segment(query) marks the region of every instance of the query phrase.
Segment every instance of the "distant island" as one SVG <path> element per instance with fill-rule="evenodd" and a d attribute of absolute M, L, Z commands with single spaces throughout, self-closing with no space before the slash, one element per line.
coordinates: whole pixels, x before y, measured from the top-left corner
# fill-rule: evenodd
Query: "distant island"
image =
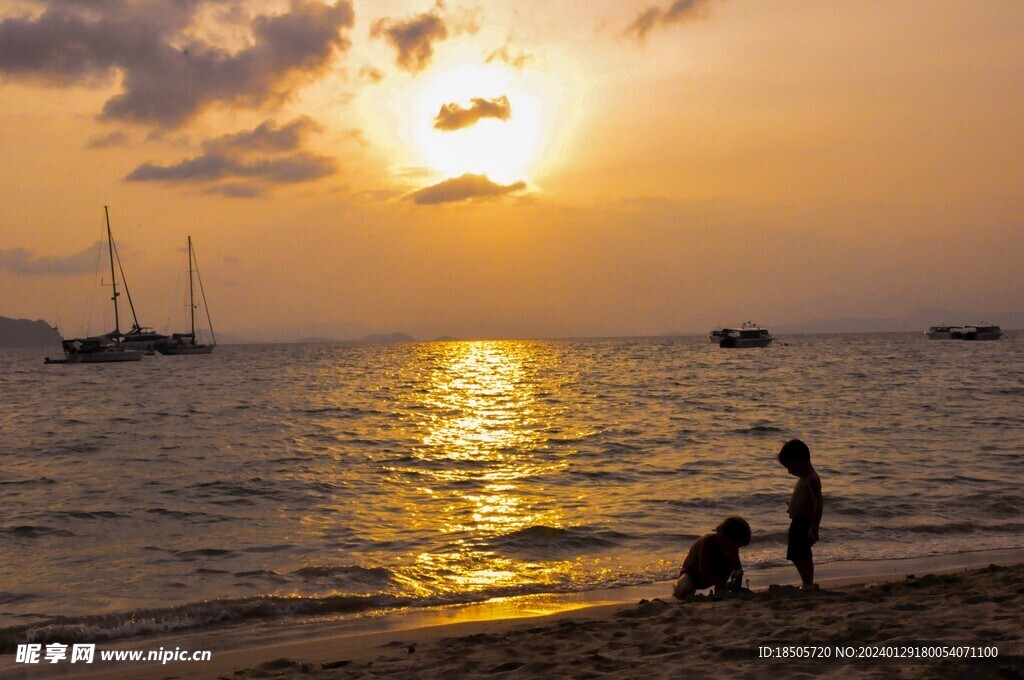
<path fill-rule="evenodd" d="M 0 348 L 47 347 L 59 346 L 61 338 L 57 330 L 46 322 L 41 320 L 32 321 L 27 319 L 13 319 L 5 317 L 0 317 Z"/>
<path fill-rule="evenodd" d="M 295 341 L 296 344 L 333 344 L 350 343 L 369 344 L 390 343 L 415 342 L 415 338 L 405 333 L 399 332 L 384 334 L 373 334 L 367 335 L 354 339 L 339 339 L 324 337 L 309 337 L 301 338 Z"/>

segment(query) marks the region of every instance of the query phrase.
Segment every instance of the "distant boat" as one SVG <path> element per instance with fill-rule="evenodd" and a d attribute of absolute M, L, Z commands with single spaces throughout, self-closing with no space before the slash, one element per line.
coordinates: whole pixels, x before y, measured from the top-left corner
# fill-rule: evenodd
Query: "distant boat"
<path fill-rule="evenodd" d="M 741 328 L 723 328 L 719 346 L 723 348 L 739 348 L 766 347 L 771 344 L 773 338 L 767 329 L 761 328 L 750 322 L 743 324 Z"/>
<path fill-rule="evenodd" d="M 724 329 L 720 328 L 716 328 L 711 331 L 709 335 L 709 341 L 713 343 L 720 343 L 723 335 Z"/>
<path fill-rule="evenodd" d="M 141 360 L 145 353 L 125 346 L 119 327 L 119 315 L 117 299 L 120 294 L 117 289 L 117 277 L 114 263 L 116 251 L 110 226 L 108 207 L 104 205 L 113 290 L 112 299 L 114 308 L 115 326 L 113 331 L 104 335 L 82 338 L 62 339 L 61 343 L 65 355 L 61 358 L 45 358 L 44 363 L 105 363 Z"/>
<path fill-rule="evenodd" d="M 998 340 L 1002 335 L 1001 328 L 997 325 L 987 324 L 984 323 L 971 326 L 964 326 L 962 340 Z"/>
<path fill-rule="evenodd" d="M 167 339 L 155 348 L 164 355 L 182 355 L 211 354 L 216 344 L 203 286 L 192 246 L 191 236 L 188 240 L 189 279 L 190 333 L 174 333 Z M 208 344 L 196 342 L 195 319 L 194 278 L 198 278 L 203 305 L 206 311 L 212 342 Z"/>
<path fill-rule="evenodd" d="M 964 327 L 957 326 L 939 325 L 937 326 L 932 326 L 924 333 L 930 339 L 961 339 Z"/>

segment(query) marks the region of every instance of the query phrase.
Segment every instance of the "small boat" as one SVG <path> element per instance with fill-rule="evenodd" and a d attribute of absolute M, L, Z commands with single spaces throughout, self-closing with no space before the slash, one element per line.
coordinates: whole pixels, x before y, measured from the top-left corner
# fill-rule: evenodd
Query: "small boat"
<path fill-rule="evenodd" d="M 1001 328 L 997 325 L 983 323 L 975 325 L 963 327 L 962 340 L 998 340 L 1002 335 Z"/>
<path fill-rule="evenodd" d="M 942 325 L 932 326 L 924 333 L 930 339 L 959 339 L 962 337 L 963 327 Z"/>
<path fill-rule="evenodd" d="M 725 348 L 735 348 L 766 347 L 771 344 L 773 338 L 767 329 L 761 328 L 752 323 L 748 322 L 743 324 L 741 328 L 728 328 L 722 329 L 722 334 L 719 346 Z"/>
<path fill-rule="evenodd" d="M 114 263 L 116 251 L 110 227 L 108 208 L 104 206 L 106 221 L 112 280 L 115 329 L 111 332 L 104 335 L 83 338 L 61 339 L 64 356 L 60 358 L 45 357 L 44 363 L 51 364 L 106 363 L 130 361 L 140 361 L 145 353 L 128 347 L 122 342 L 123 337 L 119 329 L 119 316 L 117 299 L 120 295 L 117 289 L 117 278 Z"/>
<path fill-rule="evenodd" d="M 138 350 L 130 350 L 123 347 L 116 339 L 115 334 L 109 334 L 105 336 L 66 340 L 62 340 L 62 347 L 65 353 L 63 357 L 57 358 L 46 357 L 43 363 L 50 364 L 105 363 L 131 361 L 140 361 L 145 353 Z"/>
<path fill-rule="evenodd" d="M 184 355 L 211 354 L 216 344 L 202 283 L 192 245 L 191 237 L 189 236 L 188 241 L 189 275 L 189 301 L 191 325 L 189 333 L 174 333 L 164 341 L 156 346 L 157 351 L 166 355 Z M 212 340 L 209 344 L 196 342 L 194 285 L 193 281 L 198 277 L 200 290 Z"/>

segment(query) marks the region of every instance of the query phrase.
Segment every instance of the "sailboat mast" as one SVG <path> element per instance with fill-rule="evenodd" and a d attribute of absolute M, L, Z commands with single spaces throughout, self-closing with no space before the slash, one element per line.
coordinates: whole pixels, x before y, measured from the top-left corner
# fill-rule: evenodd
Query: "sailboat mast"
<path fill-rule="evenodd" d="M 117 299 L 119 295 L 117 288 L 117 280 L 114 265 L 114 248 L 109 218 L 109 213 L 108 206 L 105 205 L 104 208 L 108 238 L 108 247 L 110 258 L 113 291 L 112 300 L 114 304 L 115 322 L 115 333 L 118 338 L 120 337 L 118 309 Z"/>
<path fill-rule="evenodd" d="M 191 335 L 195 343 L 195 326 L 194 313 L 195 307 L 193 287 L 193 257 L 191 237 L 189 234 L 188 239 L 189 276 L 190 302 Z"/>

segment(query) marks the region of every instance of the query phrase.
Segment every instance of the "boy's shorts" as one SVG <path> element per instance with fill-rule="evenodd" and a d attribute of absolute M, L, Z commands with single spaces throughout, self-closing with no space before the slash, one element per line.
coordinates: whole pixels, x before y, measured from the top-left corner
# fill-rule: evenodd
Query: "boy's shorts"
<path fill-rule="evenodd" d="M 807 561 L 812 560 L 812 554 L 810 538 L 809 539 L 810 524 L 809 520 L 801 518 L 793 518 L 788 533 L 787 559 L 790 561 Z"/>

